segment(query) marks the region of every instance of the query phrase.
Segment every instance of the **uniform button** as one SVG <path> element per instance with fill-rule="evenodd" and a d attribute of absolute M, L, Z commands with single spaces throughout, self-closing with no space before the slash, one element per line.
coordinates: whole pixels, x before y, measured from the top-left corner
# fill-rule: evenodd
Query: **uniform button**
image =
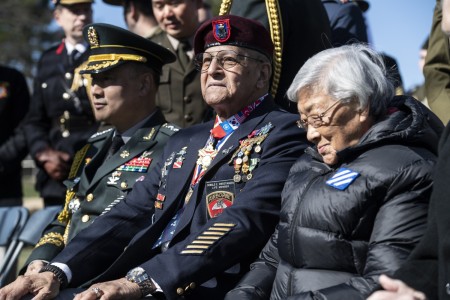
<path fill-rule="evenodd" d="M 447 295 L 450 295 L 450 283 L 447 283 L 446 286 L 445 285 Z"/>
<path fill-rule="evenodd" d="M 90 217 L 89 215 L 83 215 L 82 220 L 83 223 L 85 223 L 89 221 Z"/>
<path fill-rule="evenodd" d="M 186 114 L 184 117 L 185 121 L 190 122 L 194 119 L 193 118 L 190 114 Z"/>
<path fill-rule="evenodd" d="M 184 294 L 184 289 L 180 287 L 178 289 L 177 287 L 176 293 L 181 296 L 182 295 Z"/>
<path fill-rule="evenodd" d="M 87 201 L 90 202 L 94 199 L 94 195 L 91 193 L 87 195 L 86 198 Z"/>
<path fill-rule="evenodd" d="M 128 185 L 126 182 L 122 182 L 121 184 L 121 188 L 124 189 L 125 189 L 129 186 Z"/>
<path fill-rule="evenodd" d="M 70 136 L 70 132 L 68 130 L 64 130 L 62 133 L 62 137 L 67 138 Z"/>
<path fill-rule="evenodd" d="M 191 103 L 192 102 L 192 98 L 188 96 L 185 96 L 183 99 L 185 103 Z"/>
<path fill-rule="evenodd" d="M 47 88 L 48 84 L 47 86 L 47 82 L 46 84 L 45 82 L 41 84 L 41 86 L 43 89 Z"/>
<path fill-rule="evenodd" d="M 72 79 L 72 74 L 68 72 L 66 73 L 65 74 L 65 78 L 68 80 Z"/>
<path fill-rule="evenodd" d="M 70 99 L 70 97 L 69 93 L 65 92 L 66 93 L 63 93 L 62 97 L 63 95 L 63 99 L 68 100 Z"/>
<path fill-rule="evenodd" d="M 196 284 L 193 282 L 189 284 L 189 287 L 192 289 L 196 288 Z"/>

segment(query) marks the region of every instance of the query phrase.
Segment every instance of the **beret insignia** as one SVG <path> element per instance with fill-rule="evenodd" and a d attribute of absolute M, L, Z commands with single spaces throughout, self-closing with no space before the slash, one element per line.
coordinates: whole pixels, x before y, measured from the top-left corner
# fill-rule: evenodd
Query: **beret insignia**
<path fill-rule="evenodd" d="M 231 32 L 231 28 L 229 23 L 229 19 L 226 19 L 222 20 L 217 20 L 212 22 L 213 29 L 213 33 L 214 37 L 218 42 L 222 43 L 226 41 L 230 38 Z"/>

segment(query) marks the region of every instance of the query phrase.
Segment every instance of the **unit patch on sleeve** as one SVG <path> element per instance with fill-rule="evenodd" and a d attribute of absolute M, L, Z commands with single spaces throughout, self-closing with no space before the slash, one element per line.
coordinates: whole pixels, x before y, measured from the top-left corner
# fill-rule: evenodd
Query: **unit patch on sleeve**
<path fill-rule="evenodd" d="M 326 184 L 330 186 L 339 190 L 344 190 L 353 183 L 360 174 L 356 172 L 346 168 L 340 168 L 330 179 L 326 181 Z"/>

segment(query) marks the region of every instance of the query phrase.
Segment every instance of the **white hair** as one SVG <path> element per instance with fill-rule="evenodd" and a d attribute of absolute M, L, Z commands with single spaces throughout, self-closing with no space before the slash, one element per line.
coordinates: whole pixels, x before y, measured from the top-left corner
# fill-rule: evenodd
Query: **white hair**
<path fill-rule="evenodd" d="M 308 60 L 302 67 L 296 75 L 292 83 L 287 92 L 287 97 L 292 101 L 297 102 L 298 92 L 305 92 L 309 95 L 323 92 L 336 100 L 347 101 L 354 99 L 359 101 L 360 108 L 365 108 L 370 104 L 369 115 L 377 118 L 385 114 L 389 102 L 395 94 L 395 89 L 388 75 L 381 55 L 366 45 L 362 44 L 353 44 L 325 50 L 317 54 Z"/>

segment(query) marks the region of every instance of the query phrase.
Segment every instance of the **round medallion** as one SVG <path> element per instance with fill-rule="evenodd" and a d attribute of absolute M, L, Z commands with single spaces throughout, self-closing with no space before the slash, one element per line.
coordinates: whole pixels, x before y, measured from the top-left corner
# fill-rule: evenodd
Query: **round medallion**
<path fill-rule="evenodd" d="M 202 167 L 203 166 L 207 168 L 209 167 L 212 161 L 212 159 L 210 155 L 208 155 L 204 156 L 201 160 Z"/>
<path fill-rule="evenodd" d="M 235 160 L 235 164 L 241 165 L 243 161 L 242 158 L 238 158 Z"/>
<path fill-rule="evenodd" d="M 237 174 L 233 176 L 233 180 L 235 183 L 239 183 L 241 180 L 241 175 Z"/>
<path fill-rule="evenodd" d="M 258 144 L 255 148 L 255 152 L 258 153 L 261 151 L 261 146 L 259 145 Z"/>

